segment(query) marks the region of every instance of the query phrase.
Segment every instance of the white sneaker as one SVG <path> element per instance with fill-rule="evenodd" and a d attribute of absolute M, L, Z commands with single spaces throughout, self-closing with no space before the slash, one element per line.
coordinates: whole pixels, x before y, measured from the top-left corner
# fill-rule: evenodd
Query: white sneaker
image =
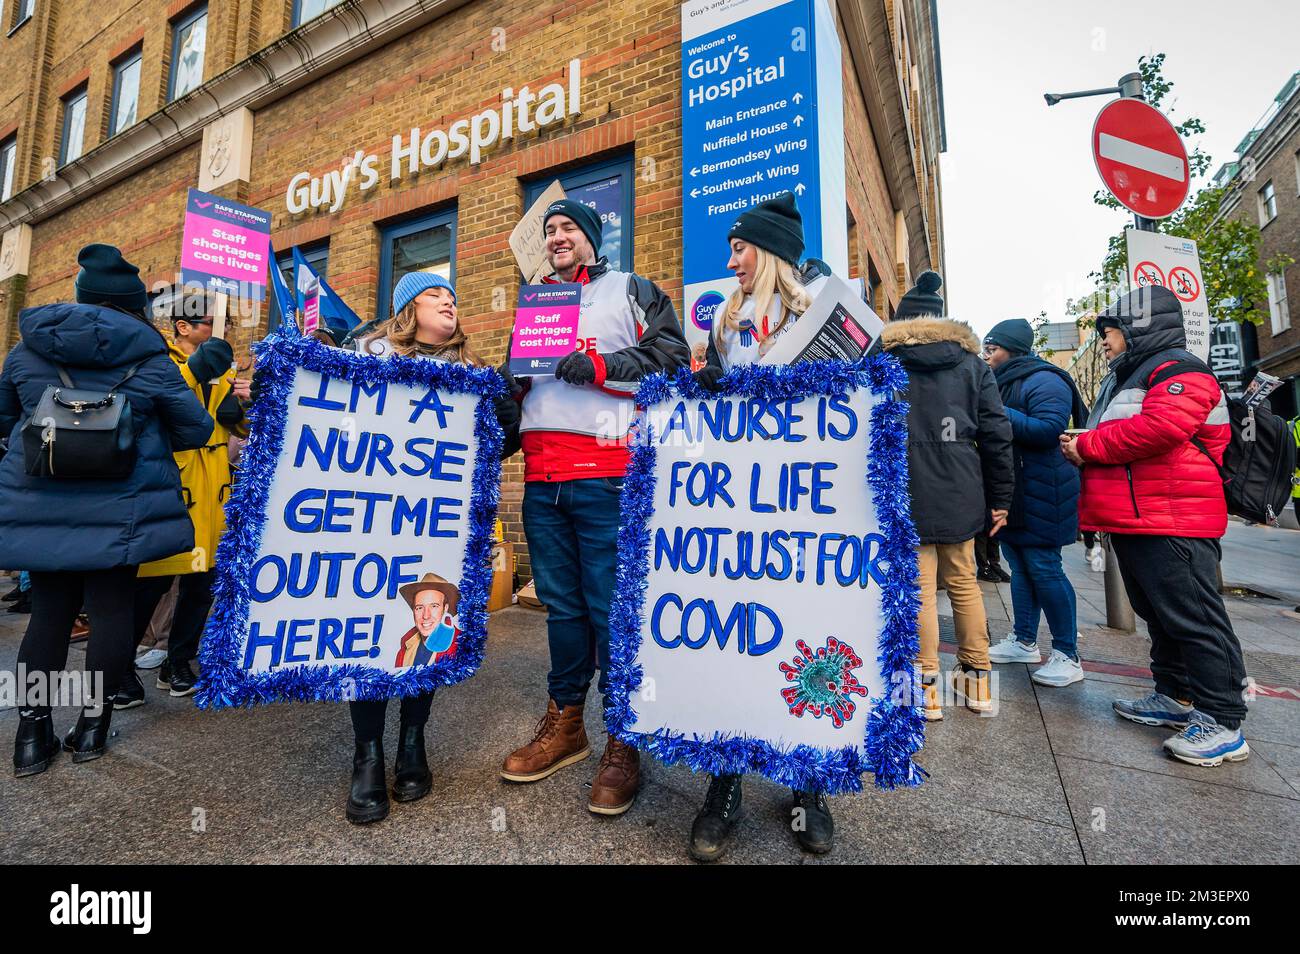
<path fill-rule="evenodd" d="M 136 669 L 150 670 L 159 668 L 164 661 L 168 658 L 167 650 L 149 649 L 137 656 L 135 662 Z"/>
<path fill-rule="evenodd" d="M 1031 647 L 1021 642 L 1013 636 L 1010 636 L 990 647 L 989 654 L 990 661 L 998 663 L 1038 663 L 1042 661 L 1041 654 L 1036 644 Z"/>
<path fill-rule="evenodd" d="M 1080 661 L 1072 659 L 1065 654 L 1057 650 L 1053 650 L 1046 664 L 1031 674 L 1032 680 L 1038 684 L 1053 687 L 1063 687 L 1084 680 L 1084 674 Z"/>
<path fill-rule="evenodd" d="M 1104 572 L 1105 566 L 1105 559 L 1103 549 L 1099 546 L 1095 546 L 1087 553 L 1087 558 L 1090 565 L 1090 569 L 1094 572 Z"/>

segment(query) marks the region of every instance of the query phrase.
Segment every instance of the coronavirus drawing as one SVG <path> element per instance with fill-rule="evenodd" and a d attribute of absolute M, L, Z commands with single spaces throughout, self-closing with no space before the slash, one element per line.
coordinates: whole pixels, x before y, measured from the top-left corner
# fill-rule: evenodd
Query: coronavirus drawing
<path fill-rule="evenodd" d="M 800 717 L 807 711 L 817 718 L 828 715 L 837 729 L 850 720 L 857 708 L 852 696 L 867 697 L 867 689 L 859 683 L 853 671 L 862 665 L 862 661 L 850 645 L 830 636 L 826 646 L 813 652 L 804 640 L 798 640 L 795 645 L 799 652 L 791 663 L 781 662 L 779 667 L 791 685 L 781 691 L 792 715 Z"/>

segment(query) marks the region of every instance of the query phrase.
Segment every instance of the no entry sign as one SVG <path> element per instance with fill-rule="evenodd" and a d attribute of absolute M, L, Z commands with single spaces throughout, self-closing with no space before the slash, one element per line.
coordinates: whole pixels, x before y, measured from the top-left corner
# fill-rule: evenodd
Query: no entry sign
<path fill-rule="evenodd" d="M 1122 205 L 1140 216 L 1155 219 L 1167 217 L 1179 208 L 1188 195 L 1190 177 L 1187 153 L 1180 136 L 1169 121 L 1161 112 L 1138 99 L 1125 98 L 1109 102 L 1100 112 L 1095 122 L 1092 137 L 1093 156 L 1100 176 L 1108 189 Z"/>

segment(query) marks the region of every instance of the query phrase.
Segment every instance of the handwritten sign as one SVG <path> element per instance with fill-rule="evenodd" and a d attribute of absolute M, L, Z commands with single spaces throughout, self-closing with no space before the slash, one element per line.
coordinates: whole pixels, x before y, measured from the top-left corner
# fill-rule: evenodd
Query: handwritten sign
<path fill-rule="evenodd" d="M 204 677 L 199 704 L 220 706 L 280 698 L 376 698 L 417 693 L 469 677 L 481 662 L 491 575 L 490 551 L 499 469 L 500 429 L 486 397 L 502 390 L 489 373 L 439 361 L 351 354 L 302 338 L 276 335 L 259 349 L 258 364 L 268 383 L 254 410 L 252 434 L 228 512 L 229 527 L 218 552 L 217 603 L 201 649 Z"/>
<path fill-rule="evenodd" d="M 575 349 L 580 315 L 582 285 L 575 283 L 525 285 L 520 288 L 510 351 L 510 372 L 517 375 L 550 375 L 560 360 Z"/>
<path fill-rule="evenodd" d="M 624 494 L 619 583 L 615 617 L 613 732 L 665 759 L 712 772 L 760 772 L 783 784 L 834 791 L 856 788 L 864 771 L 874 771 L 882 784 L 911 783 L 910 753 L 921 743 L 914 694 L 915 619 L 899 609 L 900 598 L 915 591 L 914 531 L 896 487 L 906 485 L 905 417 L 888 384 L 897 369 L 890 358 L 873 357 L 855 365 L 838 362 L 744 369 L 751 390 L 739 391 L 739 375 L 724 377 L 724 396 L 714 399 L 680 376 L 670 388 L 652 380 L 637 397 L 646 408 Z M 882 766 L 876 754 L 885 736 L 914 740 L 907 758 Z"/>

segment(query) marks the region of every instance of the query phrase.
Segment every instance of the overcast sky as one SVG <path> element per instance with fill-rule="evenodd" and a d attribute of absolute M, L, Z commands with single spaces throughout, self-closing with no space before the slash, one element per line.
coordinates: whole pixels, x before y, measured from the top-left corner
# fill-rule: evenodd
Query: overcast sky
<path fill-rule="evenodd" d="M 1100 266 L 1108 238 L 1131 222 L 1131 214 L 1094 206 L 1090 197 L 1101 185 L 1090 152 L 1090 135 L 1095 114 L 1110 97 L 1068 100 L 1048 109 L 1041 94 L 1112 86 L 1123 73 L 1136 70 L 1139 55 L 1166 52 L 1164 74 L 1175 86 L 1161 107 L 1177 122 L 1191 114 L 1202 118 L 1208 131 L 1199 141 L 1213 159 L 1206 178 L 1235 156 L 1234 146 L 1265 111 L 1288 77 L 1300 67 L 1300 4 L 1292 0 L 1182 0 L 1178 3 L 1143 0 L 938 0 L 948 151 L 941 160 L 947 270 L 944 292 L 951 316 L 968 321 L 981 333 L 1007 316 L 1033 319 L 1043 309 L 1052 321 L 1063 320 L 1065 301 L 1091 290 L 1086 274 Z"/>

